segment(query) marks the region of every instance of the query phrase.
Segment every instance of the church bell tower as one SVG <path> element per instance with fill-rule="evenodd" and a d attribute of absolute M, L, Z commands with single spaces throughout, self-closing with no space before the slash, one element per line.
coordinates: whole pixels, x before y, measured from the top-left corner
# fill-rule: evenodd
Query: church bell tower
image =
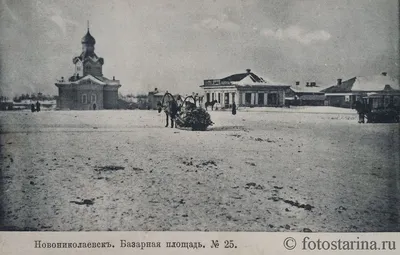
<path fill-rule="evenodd" d="M 81 41 L 82 47 L 82 52 L 80 56 L 74 58 L 73 61 L 75 68 L 74 79 L 78 79 L 88 75 L 97 76 L 101 76 L 103 75 L 102 71 L 102 67 L 104 63 L 104 59 L 100 57 L 100 58 L 96 55 L 95 50 L 96 39 L 90 34 L 89 21 L 88 23 L 87 32 L 83 37 Z"/>

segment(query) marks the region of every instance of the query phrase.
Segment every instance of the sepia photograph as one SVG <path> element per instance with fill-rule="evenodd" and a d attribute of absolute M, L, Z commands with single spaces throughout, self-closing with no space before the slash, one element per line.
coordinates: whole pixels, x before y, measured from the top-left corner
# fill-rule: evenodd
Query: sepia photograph
<path fill-rule="evenodd" d="M 399 0 L 118 0 L 38 0 L 26 1 L 0 0 L 0 231 L 83 231 L 299 232 L 339 233 L 348 232 L 400 232 L 400 137 Z"/>

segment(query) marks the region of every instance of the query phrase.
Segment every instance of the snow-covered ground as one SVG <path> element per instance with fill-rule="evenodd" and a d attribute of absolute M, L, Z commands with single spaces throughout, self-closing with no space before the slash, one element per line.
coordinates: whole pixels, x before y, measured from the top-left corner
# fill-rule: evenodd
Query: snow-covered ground
<path fill-rule="evenodd" d="M 1 176 L 2 229 L 74 231 L 112 230 L 231 231 L 303 231 L 307 229 L 314 231 L 400 231 L 399 218 L 399 126 L 395 124 L 358 124 L 356 113 L 348 109 L 304 107 L 300 108 L 239 111 L 234 117 L 229 111 L 215 111 L 210 113 L 215 125 L 205 132 L 197 132 L 165 128 L 165 116 L 154 111 L 90 111 L 0 112 L 1 138 Z"/>
<path fill-rule="evenodd" d="M 255 107 L 251 108 L 247 107 L 240 107 L 240 110 L 246 112 L 277 112 L 298 113 L 314 113 L 335 114 L 354 114 L 355 110 L 347 108 L 343 108 L 327 106 L 291 106 L 290 108 L 284 107 L 280 108 L 268 107 Z"/>

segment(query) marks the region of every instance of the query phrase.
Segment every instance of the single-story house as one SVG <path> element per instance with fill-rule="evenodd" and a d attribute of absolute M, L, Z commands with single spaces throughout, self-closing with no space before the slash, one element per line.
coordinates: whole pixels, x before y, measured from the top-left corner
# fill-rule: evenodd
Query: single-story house
<path fill-rule="evenodd" d="M 0 110 L 12 110 L 13 108 L 13 102 L 12 100 L 8 100 L 6 101 L 0 101 Z"/>
<path fill-rule="evenodd" d="M 286 92 L 286 96 L 285 100 L 288 105 L 296 105 L 319 106 L 323 106 L 325 103 L 325 93 L 320 91 L 324 89 L 316 85 L 316 82 L 307 82 L 305 86 L 300 85 L 300 81 L 297 81 L 295 86 L 291 86 L 290 89 Z"/>
<path fill-rule="evenodd" d="M 147 100 L 149 109 L 157 110 L 157 103 L 162 101 L 163 96 L 169 91 L 159 91 L 158 88 L 156 88 L 152 91 L 148 92 L 148 96 Z M 177 100 L 179 96 L 178 94 L 174 94 L 173 97 Z"/>
<path fill-rule="evenodd" d="M 237 73 L 221 79 L 212 79 L 204 80 L 204 84 L 199 87 L 204 89 L 205 102 L 209 102 L 216 101 L 216 106 L 222 108 L 231 108 L 234 101 L 237 106 L 274 106 L 276 107 L 285 105 L 285 92 L 291 85 L 273 84 L 266 81 L 262 78 L 251 72 L 248 68 L 245 73 Z"/>
<path fill-rule="evenodd" d="M 390 102 L 397 103 L 399 99 L 400 88 L 398 80 L 387 75 L 388 73 L 384 72 L 379 75 L 365 76 L 357 76 L 342 82 L 342 78 L 337 80 L 337 84 L 321 91 L 324 92 L 327 99 L 328 105 L 340 107 L 351 108 L 354 102 L 358 100 L 366 99 L 374 108 L 387 106 Z"/>
<path fill-rule="evenodd" d="M 162 99 L 165 93 L 165 91 L 160 91 L 156 88 L 152 91 L 148 92 L 148 102 L 149 108 L 154 110 L 157 109 L 157 102 L 160 102 Z"/>

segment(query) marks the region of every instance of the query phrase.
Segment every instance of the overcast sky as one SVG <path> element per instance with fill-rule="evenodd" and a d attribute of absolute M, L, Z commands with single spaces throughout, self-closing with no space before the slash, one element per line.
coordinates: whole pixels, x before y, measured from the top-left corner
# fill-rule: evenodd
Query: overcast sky
<path fill-rule="evenodd" d="M 97 41 L 95 48 L 97 55 L 106 59 L 102 70 L 106 77 L 120 79 L 122 86 L 121 91 L 125 93 L 146 92 L 156 87 L 179 93 L 197 91 L 205 78 L 220 78 L 235 73 L 244 72 L 247 67 L 264 79 L 283 84 L 293 84 L 298 80 L 302 82 L 314 81 L 323 86 L 334 84 L 337 78 L 350 78 L 355 76 L 377 74 L 386 71 L 393 76 L 398 76 L 398 0 L 179 0 L 42 0 L 32 1 L 0 0 L 0 61 L 0 90 L 7 95 L 37 92 L 57 94 L 55 83 L 57 78 L 71 76 L 74 70 L 72 58 L 81 52 L 80 40 L 86 32 L 87 20 L 90 20 L 90 31 Z"/>

